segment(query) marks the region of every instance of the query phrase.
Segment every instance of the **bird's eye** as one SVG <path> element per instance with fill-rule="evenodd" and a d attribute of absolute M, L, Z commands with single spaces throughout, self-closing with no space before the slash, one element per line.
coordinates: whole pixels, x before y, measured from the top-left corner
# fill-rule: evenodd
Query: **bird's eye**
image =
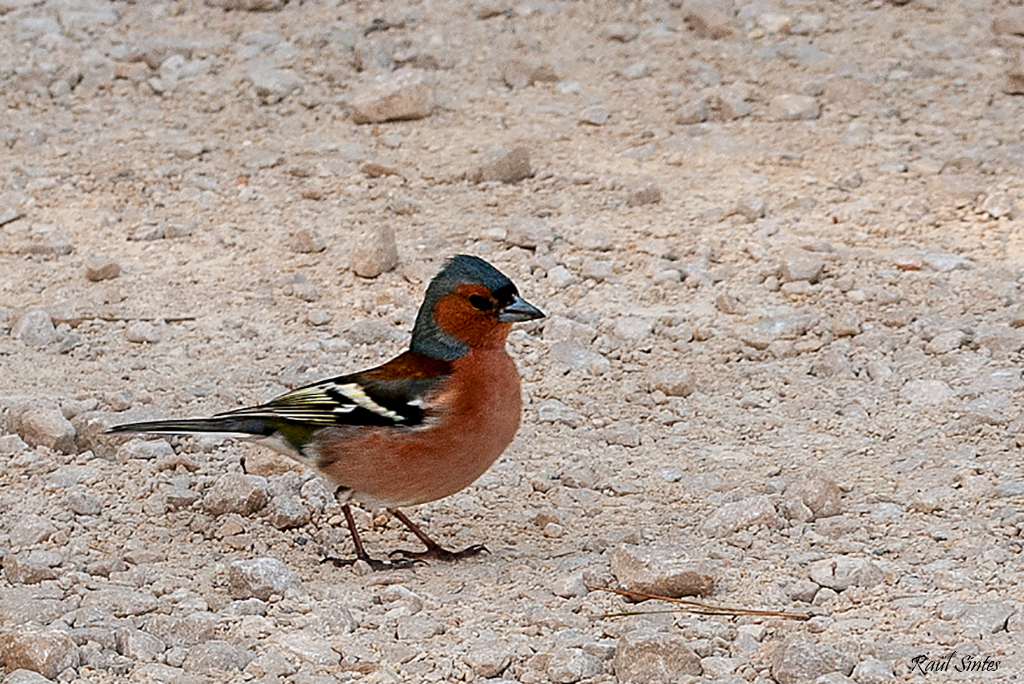
<path fill-rule="evenodd" d="M 488 298 L 478 295 L 472 295 L 468 298 L 473 307 L 481 311 L 487 311 L 492 308 L 490 300 Z"/>

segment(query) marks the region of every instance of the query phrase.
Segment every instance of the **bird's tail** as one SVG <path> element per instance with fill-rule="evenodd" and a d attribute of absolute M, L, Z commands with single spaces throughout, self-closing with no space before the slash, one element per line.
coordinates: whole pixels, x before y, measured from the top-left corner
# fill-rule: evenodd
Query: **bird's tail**
<path fill-rule="evenodd" d="M 250 417 L 219 416 L 210 418 L 143 422 L 125 424 L 114 426 L 107 430 L 108 433 L 141 433 L 173 435 L 213 433 L 248 436 L 270 436 L 276 432 L 276 428 L 263 419 Z"/>

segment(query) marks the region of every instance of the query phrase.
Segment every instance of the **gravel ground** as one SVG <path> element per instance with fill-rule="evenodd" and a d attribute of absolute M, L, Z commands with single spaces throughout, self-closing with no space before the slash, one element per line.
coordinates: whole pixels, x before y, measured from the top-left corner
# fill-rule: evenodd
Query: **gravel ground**
<path fill-rule="evenodd" d="M 1017 680 L 1024 665 L 1022 398 L 1024 219 L 1024 6 L 991 0 L 630 2 L 378 2 L 0 0 L 0 555 L 0 661 L 7 684 L 139 682 L 560 682 L 872 683 Z M 403 349 L 424 287 L 446 256 L 465 251 L 493 261 L 550 317 L 514 331 L 509 343 L 524 375 L 525 417 L 516 442 L 486 476 L 460 494 L 408 512 L 449 547 L 486 543 L 490 556 L 377 574 L 320 562 L 352 553 L 339 508 L 320 478 L 255 446 L 209 439 L 129 440 L 101 435 L 107 425 L 146 418 L 199 416 L 266 399 L 297 384 L 374 365 Z M 622 610 L 655 610 L 588 587 L 600 584 L 661 592 L 693 591 L 718 604 L 808 612 L 810 621 L 670 613 L 604 618 Z M 358 516 L 376 555 L 414 542 L 379 510 Z M 958 672 L 966 657 L 988 671 Z"/>

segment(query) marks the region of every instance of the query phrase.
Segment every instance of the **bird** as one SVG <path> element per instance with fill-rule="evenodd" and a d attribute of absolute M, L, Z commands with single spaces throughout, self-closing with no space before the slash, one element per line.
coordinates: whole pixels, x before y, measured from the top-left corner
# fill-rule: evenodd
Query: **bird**
<path fill-rule="evenodd" d="M 409 349 L 380 366 L 302 386 L 262 404 L 228 411 L 205 418 L 130 423 L 114 426 L 107 432 L 173 435 L 217 433 L 253 439 L 316 469 L 334 486 L 355 550 L 355 559 L 330 558 L 337 566 L 363 561 L 375 570 L 422 563 L 428 560 L 455 561 L 487 551 L 480 543 L 458 551 L 447 550 L 426 534 L 399 509 L 445 498 L 467 487 L 485 472 L 510 445 L 519 427 L 522 413 L 521 377 L 505 346 L 512 324 L 543 318 L 546 314 L 522 298 L 513 282 L 488 262 L 476 256 L 461 254 L 450 257 L 427 287 L 413 327 Z M 371 558 L 361 541 L 350 507 L 353 503 L 372 508 L 385 508 L 425 545 L 425 551 L 395 550 L 387 561 Z"/>

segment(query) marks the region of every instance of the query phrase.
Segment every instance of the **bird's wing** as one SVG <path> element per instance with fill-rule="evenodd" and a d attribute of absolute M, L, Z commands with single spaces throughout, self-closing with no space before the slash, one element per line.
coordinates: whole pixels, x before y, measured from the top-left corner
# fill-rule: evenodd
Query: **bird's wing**
<path fill-rule="evenodd" d="M 210 418 L 162 421 L 115 426 L 110 432 L 143 432 L 167 434 L 210 433 L 229 433 L 267 437 L 282 436 L 297 452 L 310 441 L 316 430 L 331 426 L 357 426 L 410 427 L 421 424 L 430 411 L 429 399 L 451 374 L 451 363 L 407 352 L 387 363 L 370 370 L 320 381 L 283 394 L 264 404 L 220 413 Z"/>

